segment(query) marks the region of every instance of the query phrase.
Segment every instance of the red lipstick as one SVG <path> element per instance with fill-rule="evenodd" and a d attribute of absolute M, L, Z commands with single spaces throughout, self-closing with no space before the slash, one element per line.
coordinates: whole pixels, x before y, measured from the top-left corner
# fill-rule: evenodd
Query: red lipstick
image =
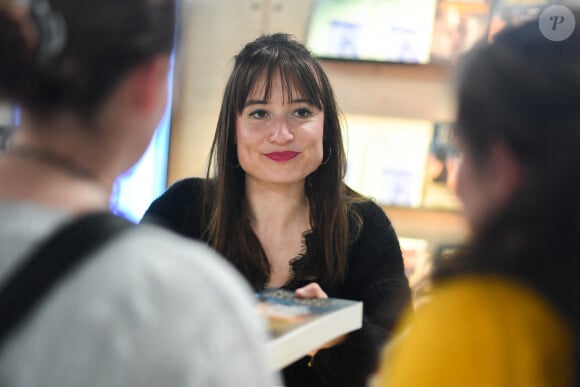
<path fill-rule="evenodd" d="M 279 162 L 283 162 L 288 161 L 296 157 L 299 153 L 300 152 L 288 151 L 282 151 L 278 152 L 271 152 L 264 155 L 272 160 Z"/>

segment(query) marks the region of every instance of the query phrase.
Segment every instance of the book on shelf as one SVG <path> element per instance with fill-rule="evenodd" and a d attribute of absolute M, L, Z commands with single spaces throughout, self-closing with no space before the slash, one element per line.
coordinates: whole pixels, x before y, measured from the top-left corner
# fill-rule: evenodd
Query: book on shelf
<path fill-rule="evenodd" d="M 398 237 L 399 242 L 403 258 L 405 273 L 409 281 L 409 285 L 413 288 L 422 279 L 429 276 L 431 271 L 432 261 L 431 247 L 427 239 L 404 237 Z"/>
<path fill-rule="evenodd" d="M 316 56 L 331 59 L 377 62 L 406 63 L 428 63 L 436 4 L 436 0 L 330 0 L 316 0 L 313 4 L 308 24 L 306 43 Z"/>
<path fill-rule="evenodd" d="M 343 335 L 361 328 L 362 324 L 362 302 L 336 298 L 320 299 L 322 298 L 306 299 L 296 297 L 293 291 L 282 289 L 267 289 L 257 293 L 258 311 L 267 319 L 271 338 L 268 345 L 272 357 L 274 368 L 280 369 L 307 355 L 312 351 Z"/>
<path fill-rule="evenodd" d="M 433 39 L 431 43 L 431 63 L 455 63 L 458 57 L 470 49 L 478 41 L 486 37 L 490 18 L 490 8 L 492 0 L 438 0 L 435 20 L 433 30 Z"/>
<path fill-rule="evenodd" d="M 430 143 L 425 176 L 423 199 L 423 207 L 426 208 L 450 210 L 458 211 L 462 209 L 462 205 L 456 193 L 457 179 L 461 158 L 451 123 L 447 122 L 434 122 L 433 136 Z"/>
<path fill-rule="evenodd" d="M 347 129 L 343 135 L 346 140 L 347 160 L 347 173 L 344 181 L 356 191 L 364 195 L 375 199 L 379 204 L 384 205 L 412 207 L 421 207 L 424 185 L 424 180 L 429 144 L 433 135 L 433 123 L 428 120 L 406 119 L 401 118 L 355 115 L 346 115 Z"/>

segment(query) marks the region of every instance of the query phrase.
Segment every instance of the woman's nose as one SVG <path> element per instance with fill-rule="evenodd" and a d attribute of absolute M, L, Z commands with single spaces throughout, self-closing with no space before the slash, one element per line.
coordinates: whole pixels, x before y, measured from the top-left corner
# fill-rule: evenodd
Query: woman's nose
<path fill-rule="evenodd" d="M 291 142 L 294 138 L 294 136 L 290 130 L 288 123 L 285 119 L 280 119 L 273 122 L 272 132 L 268 140 L 275 143 L 286 143 Z"/>

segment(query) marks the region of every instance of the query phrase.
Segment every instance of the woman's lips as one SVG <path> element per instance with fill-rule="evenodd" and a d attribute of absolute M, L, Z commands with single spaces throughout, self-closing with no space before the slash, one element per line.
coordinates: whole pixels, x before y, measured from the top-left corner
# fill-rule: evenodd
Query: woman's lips
<path fill-rule="evenodd" d="M 299 153 L 300 152 L 288 151 L 282 151 L 280 152 L 273 152 L 265 154 L 266 157 L 270 158 L 270 159 L 278 162 L 282 162 L 290 160 L 296 157 Z"/>

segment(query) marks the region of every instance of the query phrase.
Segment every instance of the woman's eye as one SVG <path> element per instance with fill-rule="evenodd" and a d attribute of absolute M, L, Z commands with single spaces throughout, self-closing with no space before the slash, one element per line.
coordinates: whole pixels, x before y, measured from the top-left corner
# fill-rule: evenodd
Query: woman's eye
<path fill-rule="evenodd" d="M 306 108 L 300 108 L 302 109 L 298 109 L 295 111 L 295 115 L 301 118 L 305 118 L 310 116 L 312 113 L 312 111 Z"/>
<path fill-rule="evenodd" d="M 267 113 L 265 110 L 259 109 L 260 110 L 255 110 L 250 113 L 250 116 L 254 118 L 259 119 L 266 117 Z"/>

